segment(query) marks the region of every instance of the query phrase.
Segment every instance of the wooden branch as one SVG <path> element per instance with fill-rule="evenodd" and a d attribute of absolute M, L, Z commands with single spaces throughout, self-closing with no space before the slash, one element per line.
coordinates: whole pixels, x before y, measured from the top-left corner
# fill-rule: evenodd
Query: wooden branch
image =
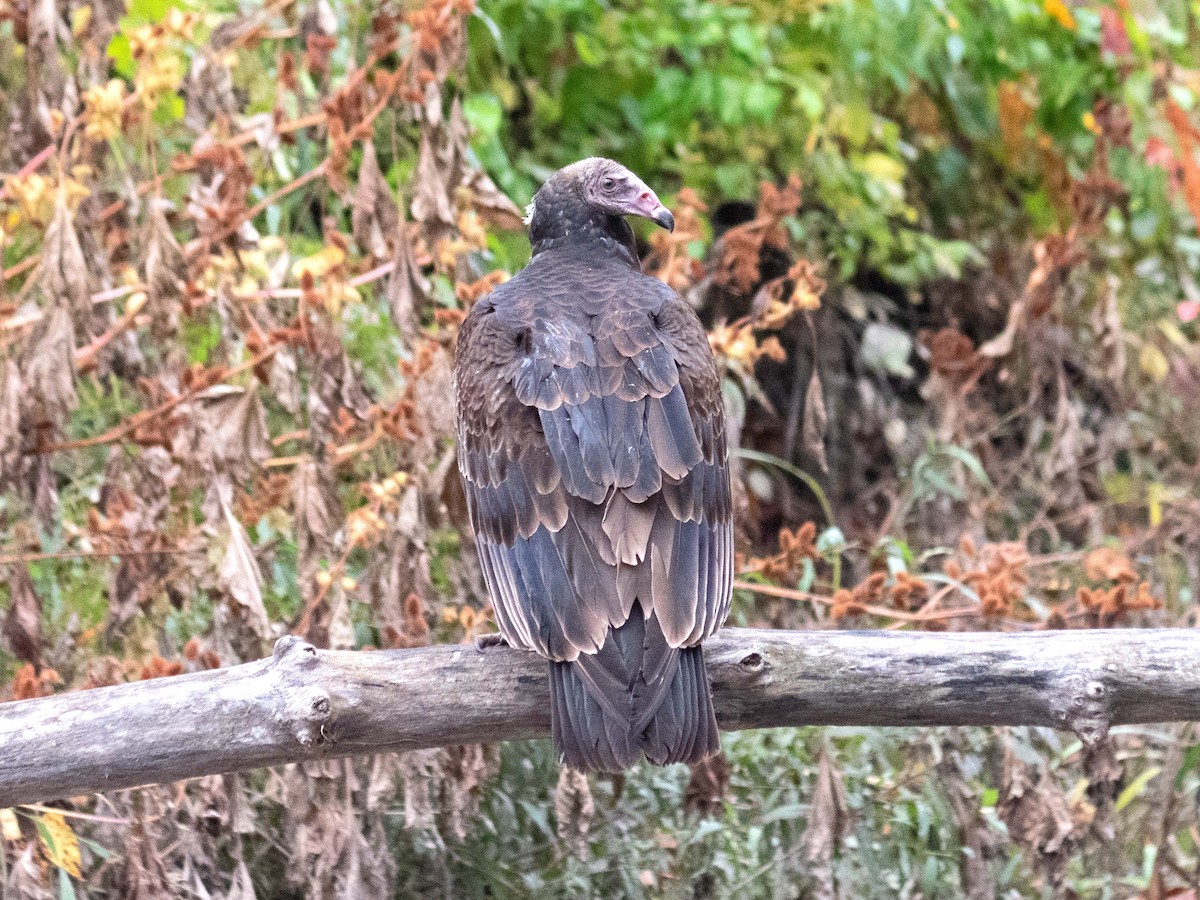
<path fill-rule="evenodd" d="M 0 705 L 0 807 L 307 759 L 539 736 L 549 732 L 549 705 L 546 664 L 535 656 L 505 647 L 439 646 L 407 651 L 321 651 L 291 636 L 278 641 L 273 657 L 237 667 Z M 795 725 L 1031 725 L 1070 729 L 1090 744 L 1102 738 L 1112 724 L 1200 720 L 1200 631 L 1181 629 L 1064 631 L 1012 634 L 982 633 L 805 632 L 728 629 L 704 646 L 723 730 Z"/>

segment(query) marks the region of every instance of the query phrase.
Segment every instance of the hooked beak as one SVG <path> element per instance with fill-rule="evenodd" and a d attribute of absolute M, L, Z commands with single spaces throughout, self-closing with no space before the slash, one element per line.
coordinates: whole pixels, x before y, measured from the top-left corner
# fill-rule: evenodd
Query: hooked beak
<path fill-rule="evenodd" d="M 675 221 L 672 213 L 665 207 L 659 204 L 652 214 L 646 217 L 669 232 L 673 232 L 675 225 Z"/>
<path fill-rule="evenodd" d="M 654 192 L 644 185 L 641 185 L 641 190 L 630 204 L 627 212 L 647 219 L 672 233 L 675 226 L 674 216 L 666 207 L 661 204 Z"/>

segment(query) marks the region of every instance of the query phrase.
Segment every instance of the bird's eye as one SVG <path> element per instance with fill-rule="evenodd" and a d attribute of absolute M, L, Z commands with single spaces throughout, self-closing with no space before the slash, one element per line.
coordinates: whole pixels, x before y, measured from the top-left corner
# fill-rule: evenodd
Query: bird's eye
<path fill-rule="evenodd" d="M 611 177 L 605 177 L 602 183 L 603 188 L 605 191 L 609 191 L 613 189 L 615 183 L 614 179 L 610 176 Z"/>

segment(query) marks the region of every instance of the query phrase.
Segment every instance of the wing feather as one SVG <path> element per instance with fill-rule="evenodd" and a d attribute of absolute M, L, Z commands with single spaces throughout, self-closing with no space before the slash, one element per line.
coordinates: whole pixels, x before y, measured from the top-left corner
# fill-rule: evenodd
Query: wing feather
<path fill-rule="evenodd" d="M 607 309 L 584 311 L 573 295 L 557 293 L 548 279 L 522 281 L 523 273 L 477 304 L 460 331 L 456 374 L 459 411 L 460 464 L 483 569 L 502 632 L 511 643 L 563 662 L 594 654 L 599 665 L 588 665 L 594 688 L 615 702 L 621 667 L 609 635 L 633 616 L 655 616 L 660 626 L 646 631 L 665 643 L 660 652 L 643 645 L 639 653 L 662 664 L 661 678 L 646 672 L 650 709 L 669 687 L 678 648 L 694 645 L 719 627 L 728 611 L 733 562 L 731 503 L 720 384 L 703 329 L 689 307 L 662 284 L 631 272 L 629 291 L 613 291 Z"/>

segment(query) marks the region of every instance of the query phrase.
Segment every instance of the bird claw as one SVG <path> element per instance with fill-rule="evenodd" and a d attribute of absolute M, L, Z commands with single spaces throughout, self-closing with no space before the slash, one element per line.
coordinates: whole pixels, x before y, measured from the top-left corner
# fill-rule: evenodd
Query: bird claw
<path fill-rule="evenodd" d="M 501 633 L 486 633 L 476 637 L 474 643 L 476 650 L 481 653 L 490 647 L 501 646 L 507 646 L 507 642 Z"/>

